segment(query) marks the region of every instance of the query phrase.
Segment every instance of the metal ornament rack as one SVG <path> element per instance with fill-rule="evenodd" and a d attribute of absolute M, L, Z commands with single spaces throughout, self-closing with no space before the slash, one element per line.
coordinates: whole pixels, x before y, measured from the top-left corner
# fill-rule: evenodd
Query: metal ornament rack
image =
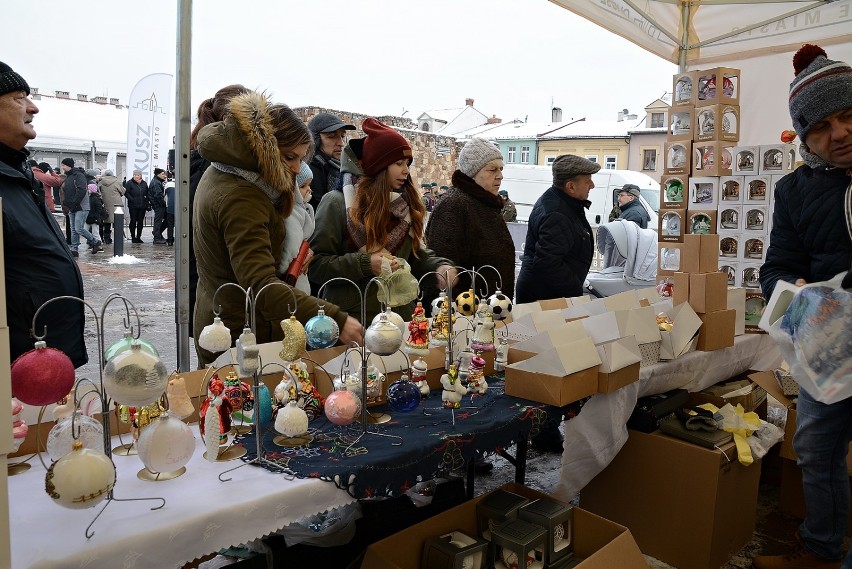
<path fill-rule="evenodd" d="M 105 337 L 103 323 L 107 308 L 113 301 L 120 301 L 124 303 L 126 315 L 124 319 L 124 328 L 130 331 L 133 339 L 138 339 L 141 326 L 138 312 L 133 304 L 125 297 L 117 293 L 113 293 L 106 299 L 101 307 L 100 315 L 87 301 L 75 296 L 62 296 L 51 299 L 42 304 L 34 314 L 31 328 L 33 337 L 38 341 L 43 341 L 47 335 L 47 324 L 44 325 L 42 335 L 35 334 L 37 318 L 43 309 L 54 302 L 65 300 L 75 301 L 79 302 L 92 311 L 99 350 L 98 357 L 98 368 L 99 380 L 97 384 L 87 378 L 82 378 L 75 382 L 74 395 L 75 409 L 79 403 L 77 395 L 79 386 L 84 383 L 90 383 L 101 403 L 101 418 L 103 429 L 104 454 L 112 461 L 109 400 L 103 388 L 103 372 L 106 364 L 104 360 L 105 346 Z M 166 501 L 163 497 L 139 498 L 118 498 L 114 496 L 114 487 L 109 490 L 105 499 L 105 503 L 85 530 L 86 539 L 91 539 L 95 533 L 91 528 L 111 502 L 147 501 L 152 500 L 162 502 L 150 510 L 157 510 L 165 507 Z M 72 413 L 72 436 L 76 439 L 80 432 L 75 429 L 74 416 Z M 130 322 L 131 310 L 136 318 L 136 326 L 135 330 Z"/>

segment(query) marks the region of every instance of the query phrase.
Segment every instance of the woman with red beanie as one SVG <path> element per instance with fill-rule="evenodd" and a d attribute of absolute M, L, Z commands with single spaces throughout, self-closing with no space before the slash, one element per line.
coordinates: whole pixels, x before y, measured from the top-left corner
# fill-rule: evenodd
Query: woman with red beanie
<path fill-rule="evenodd" d="M 408 263 L 415 278 L 436 270 L 442 275 L 448 272 L 451 279 L 455 278 L 456 272 L 450 260 L 438 257 L 424 247 L 423 237 L 425 209 L 419 194 L 411 180 L 409 168 L 413 155 L 411 147 L 401 134 L 373 118 L 368 118 L 361 126 L 367 137 L 350 141 L 345 152 L 356 157 L 361 171 L 355 185 L 345 185 L 342 192 L 330 192 L 323 196 L 316 214 L 316 228 L 311 241 L 314 257 L 309 270 L 310 281 L 321 284 L 335 277 L 345 277 L 355 282 L 363 292 L 371 278 L 381 275 L 383 261 L 388 259 L 391 271 L 399 270 L 402 259 Z M 360 293 L 350 284 L 338 281 L 325 286 L 322 296 L 357 318 L 361 313 Z M 366 295 L 366 325 L 380 310 L 376 285 L 371 285 Z M 394 308 L 406 320 L 410 320 L 413 312 L 413 303 Z"/>

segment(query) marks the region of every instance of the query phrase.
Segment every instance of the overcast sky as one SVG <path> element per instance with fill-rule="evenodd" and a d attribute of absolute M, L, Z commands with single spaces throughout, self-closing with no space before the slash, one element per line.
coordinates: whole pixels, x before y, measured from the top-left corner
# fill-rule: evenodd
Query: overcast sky
<path fill-rule="evenodd" d="M 614 119 L 623 108 L 642 116 L 644 107 L 670 89 L 675 66 L 545 0 L 240 0 L 194 0 L 191 83 L 193 116 L 199 102 L 226 84 L 237 83 L 270 92 L 274 100 L 296 106 L 313 105 L 376 115 L 403 115 L 415 119 L 423 110 L 463 107 L 465 98 L 474 98 L 476 109 L 505 119 L 549 120 L 551 103 L 562 108 L 565 118 Z M 46 94 L 57 90 L 115 97 L 126 103 L 137 80 L 150 73 L 176 73 L 177 0 L 32 0 L 3 3 L 4 32 L 0 36 L 0 58 Z"/>

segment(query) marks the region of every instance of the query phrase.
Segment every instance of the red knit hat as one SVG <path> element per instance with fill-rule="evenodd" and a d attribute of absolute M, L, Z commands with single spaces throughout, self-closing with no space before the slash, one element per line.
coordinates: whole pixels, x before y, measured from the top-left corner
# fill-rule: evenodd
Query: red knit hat
<path fill-rule="evenodd" d="M 383 124 L 374 118 L 370 117 L 364 120 L 361 126 L 366 135 L 363 145 L 362 155 L 360 161 L 364 174 L 371 177 L 376 175 L 392 163 L 406 158 L 411 165 L 413 154 L 411 147 L 404 137 L 395 130 Z"/>

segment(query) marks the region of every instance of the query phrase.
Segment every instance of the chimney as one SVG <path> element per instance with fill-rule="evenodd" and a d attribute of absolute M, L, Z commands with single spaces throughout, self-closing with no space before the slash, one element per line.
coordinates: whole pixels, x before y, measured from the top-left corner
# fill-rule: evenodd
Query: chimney
<path fill-rule="evenodd" d="M 472 98 L 466 98 L 465 101 L 466 106 L 468 106 L 472 107 L 474 104 L 474 99 Z"/>
<path fill-rule="evenodd" d="M 69 92 L 65 91 L 55 91 L 56 98 L 61 99 L 68 99 L 71 97 L 70 96 Z"/>
<path fill-rule="evenodd" d="M 496 115 L 492 115 L 492 117 L 487 119 L 486 124 L 498 124 L 502 123 L 502 119 L 496 117 Z"/>
<path fill-rule="evenodd" d="M 108 102 L 106 97 L 102 96 L 97 96 L 92 98 L 92 102 L 100 104 L 105 104 Z"/>
<path fill-rule="evenodd" d="M 85 94 L 77 94 L 77 99 L 78 101 L 87 102 L 88 100 L 88 96 Z"/>
<path fill-rule="evenodd" d="M 553 123 L 557 123 L 562 122 L 562 109 L 558 107 L 554 107 L 551 109 L 552 113 L 552 121 Z"/>
<path fill-rule="evenodd" d="M 109 104 L 112 105 L 119 106 L 119 99 L 117 98 L 110 98 L 109 100 Z"/>
<path fill-rule="evenodd" d="M 39 94 L 38 88 L 36 87 L 31 87 L 31 93 L 32 95 L 36 95 Z"/>

